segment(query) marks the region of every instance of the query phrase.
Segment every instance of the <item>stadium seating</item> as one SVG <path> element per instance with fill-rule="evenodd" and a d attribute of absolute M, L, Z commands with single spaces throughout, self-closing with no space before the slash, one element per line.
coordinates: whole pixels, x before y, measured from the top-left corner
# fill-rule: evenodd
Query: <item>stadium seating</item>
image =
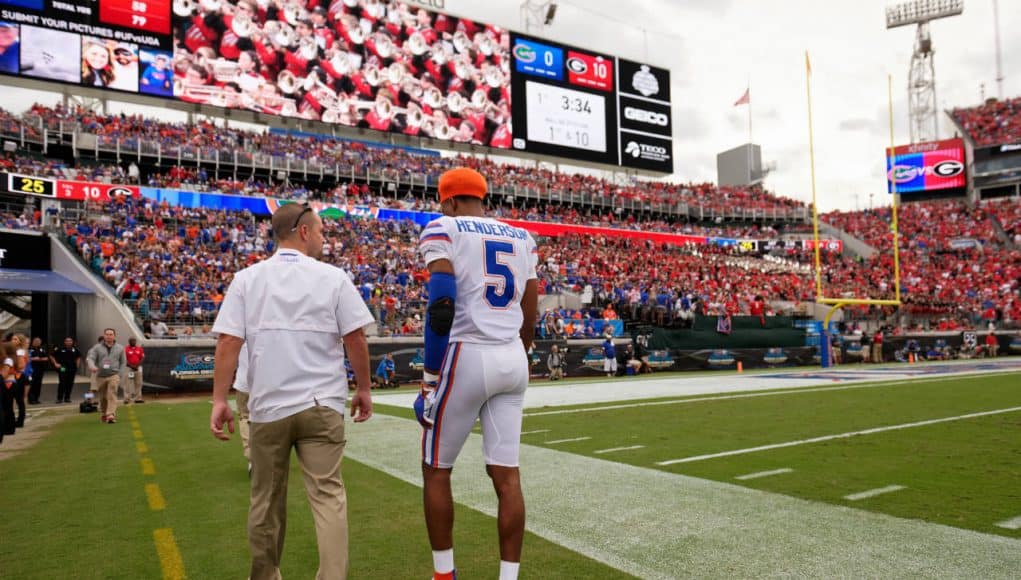
<path fill-rule="evenodd" d="M 329 138 L 317 139 L 269 133 L 258 133 L 218 126 L 206 121 L 188 125 L 159 122 L 135 116 L 96 114 L 85 110 L 47 107 L 35 105 L 19 120 L 32 134 L 39 135 L 45 130 L 96 135 L 99 145 L 117 143 L 122 151 L 158 152 L 167 159 L 228 159 L 242 165 L 250 164 L 255 157 L 275 157 L 279 167 L 286 167 L 288 161 L 323 165 L 347 173 L 373 172 L 398 176 L 421 175 L 424 182 L 434 183 L 441 172 L 455 165 L 471 165 L 488 176 L 492 191 L 514 193 L 541 191 L 567 199 L 574 194 L 590 201 L 614 199 L 639 204 L 671 205 L 686 204 L 697 217 L 730 213 L 767 218 L 771 213 L 805 209 L 803 203 L 776 195 L 758 186 L 743 188 L 720 188 L 710 183 L 675 184 L 641 180 L 621 185 L 600 177 L 506 164 L 471 156 L 442 157 L 417 153 L 406 149 L 369 147 L 361 143 Z M 6 113 L 8 135 L 18 133 L 11 114 Z M 264 187 L 253 187 L 251 193 L 262 195 L 272 191 Z M 248 193 L 244 187 L 237 193 Z"/>
<path fill-rule="evenodd" d="M 959 125 L 969 134 L 975 145 L 980 147 L 1021 142 L 1021 96 L 1006 100 L 999 100 L 991 99 L 984 104 L 976 107 L 953 109 L 952 114 Z"/>

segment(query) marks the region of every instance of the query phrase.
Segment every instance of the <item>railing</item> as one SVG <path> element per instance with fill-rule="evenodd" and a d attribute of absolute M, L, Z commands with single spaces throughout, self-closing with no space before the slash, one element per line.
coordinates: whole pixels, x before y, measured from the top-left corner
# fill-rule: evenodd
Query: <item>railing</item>
<path fill-rule="evenodd" d="M 357 155 L 340 152 L 325 158 L 314 156 L 307 158 L 248 151 L 243 149 L 188 145 L 175 142 L 166 143 L 141 137 L 113 137 L 82 132 L 77 124 L 52 118 L 29 116 L 19 120 L 8 119 L 0 125 L 0 134 L 17 139 L 20 144 L 31 142 L 45 145 L 48 132 L 60 137 L 69 137 L 76 154 L 87 151 L 98 158 L 100 153 L 113 154 L 118 160 L 152 158 L 160 165 L 171 163 L 182 166 L 214 165 L 218 170 L 241 169 L 268 171 L 272 180 L 278 171 L 302 176 L 305 180 L 311 176 L 341 180 L 390 183 L 400 187 L 424 189 L 437 186 L 438 176 L 422 173 L 409 173 L 393 169 L 363 168 L 351 158 Z M 782 208 L 756 209 L 739 207 L 725 210 L 679 202 L 638 200 L 626 195 L 579 192 L 546 184 L 534 186 L 510 185 L 493 185 L 490 193 L 503 196 L 506 200 L 573 204 L 590 207 L 693 218 L 701 221 L 720 219 L 732 221 L 809 221 L 808 208 Z"/>

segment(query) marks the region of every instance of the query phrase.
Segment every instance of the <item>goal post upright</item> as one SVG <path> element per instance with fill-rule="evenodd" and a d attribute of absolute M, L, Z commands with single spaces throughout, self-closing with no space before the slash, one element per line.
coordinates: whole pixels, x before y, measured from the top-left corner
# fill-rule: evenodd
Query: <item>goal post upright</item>
<path fill-rule="evenodd" d="M 813 212 L 813 224 L 816 303 L 831 306 L 825 317 L 820 337 L 820 362 L 823 369 L 832 366 L 832 347 L 829 334 L 829 324 L 834 314 L 846 306 L 901 306 L 898 206 L 897 181 L 891 177 L 895 174 L 894 135 L 892 89 L 892 75 L 888 75 L 888 98 L 890 141 L 888 160 L 887 180 L 892 201 L 890 229 L 893 243 L 893 273 L 894 299 L 844 298 L 829 298 L 824 296 L 822 285 L 818 206 L 816 196 L 814 142 L 812 119 L 811 76 L 811 67 L 807 50 L 806 53 L 806 85 L 811 183 Z"/>

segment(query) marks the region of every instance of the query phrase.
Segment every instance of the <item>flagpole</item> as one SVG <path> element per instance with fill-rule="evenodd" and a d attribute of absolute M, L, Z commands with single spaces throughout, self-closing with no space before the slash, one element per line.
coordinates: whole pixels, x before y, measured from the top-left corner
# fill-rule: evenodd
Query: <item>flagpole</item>
<path fill-rule="evenodd" d="M 814 137 L 812 117 L 811 80 L 811 69 L 808 50 L 805 54 L 806 77 L 807 109 L 809 136 L 809 147 L 812 199 L 814 246 L 815 274 L 816 295 L 819 300 L 823 295 L 821 285 L 821 265 L 818 220 L 818 211 L 816 189 L 816 182 L 814 156 Z"/>
<path fill-rule="evenodd" d="M 754 143 L 753 137 L 752 126 L 752 103 L 750 97 L 750 79 L 747 86 L 747 94 L 749 95 L 748 102 L 748 124 L 749 140 L 749 144 Z"/>

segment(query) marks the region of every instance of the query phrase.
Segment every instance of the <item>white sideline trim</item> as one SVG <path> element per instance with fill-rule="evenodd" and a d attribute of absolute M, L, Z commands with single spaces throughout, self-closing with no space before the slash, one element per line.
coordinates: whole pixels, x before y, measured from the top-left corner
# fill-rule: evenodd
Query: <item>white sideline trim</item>
<path fill-rule="evenodd" d="M 956 416 L 874 428 L 831 435 L 735 450 L 656 462 L 656 465 L 663 466 L 700 461 L 704 460 L 796 446 L 858 436 L 931 425 L 936 424 L 974 418 L 1021 411 L 1021 407 L 1013 407 L 1003 409 L 973 413 Z"/>
<path fill-rule="evenodd" d="M 589 440 L 592 438 L 589 436 L 580 437 L 563 439 L 553 440 L 544 442 L 544 444 L 550 445 L 564 443 L 574 442 L 581 441 Z"/>
<path fill-rule="evenodd" d="M 523 418 L 554 415 L 606 411 L 651 406 L 658 406 L 713 401 L 799 394 L 857 389 L 897 386 L 910 384 L 953 381 L 970 375 L 964 374 L 947 377 L 929 378 L 921 377 L 908 380 L 874 382 L 826 387 L 810 387 L 806 388 L 790 387 L 783 387 L 787 390 L 776 390 L 728 395 L 710 396 L 635 403 L 608 405 L 591 407 L 524 413 Z M 1014 373 L 1016 369 L 977 373 L 986 376 L 993 374 Z"/>
<path fill-rule="evenodd" d="M 599 450 L 592 452 L 595 454 L 602 454 L 615 452 L 622 451 L 634 450 L 644 448 L 644 445 L 632 445 L 634 446 L 619 447 Z"/>
<path fill-rule="evenodd" d="M 995 525 L 1002 528 L 1012 530 L 1017 530 L 1021 529 L 1021 516 L 1019 516 L 1000 522 L 996 523 Z"/>
<path fill-rule="evenodd" d="M 907 487 L 900 485 L 891 485 L 880 488 L 873 489 L 851 494 L 844 496 L 844 499 L 850 501 L 857 501 L 905 489 Z"/>
<path fill-rule="evenodd" d="M 737 480 L 749 480 L 789 473 L 795 471 L 791 468 L 781 468 L 772 470 L 756 472 L 734 477 Z"/>

